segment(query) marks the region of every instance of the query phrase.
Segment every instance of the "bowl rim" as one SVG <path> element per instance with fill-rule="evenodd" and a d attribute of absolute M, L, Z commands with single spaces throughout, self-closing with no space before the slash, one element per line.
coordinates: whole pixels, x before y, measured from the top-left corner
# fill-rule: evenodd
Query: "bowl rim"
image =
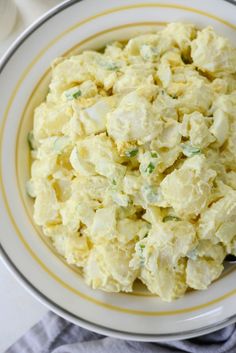
<path fill-rule="evenodd" d="M 73 323 L 91 331 L 104 335 L 105 334 L 109 336 L 115 337 L 119 339 L 128 339 L 132 341 L 138 341 L 149 342 L 151 341 L 156 342 L 167 341 L 165 340 L 171 341 L 179 339 L 184 339 L 191 338 L 203 335 L 224 328 L 224 327 L 233 323 L 236 321 L 236 314 L 231 316 L 230 317 L 215 324 L 208 325 L 196 330 L 196 329 L 184 331 L 180 333 L 152 334 L 140 334 L 130 333 L 105 327 L 91 322 L 73 315 L 72 313 L 62 308 L 41 292 L 33 285 L 30 282 L 18 269 L 5 251 L 0 244 L 0 258 L 2 262 L 19 283 L 21 285 L 36 299 L 41 303 L 58 315 L 63 318 Z"/>
<path fill-rule="evenodd" d="M 0 242 L 0 259 L 7 268 L 21 285 L 32 295 L 49 309 L 54 311 L 57 314 L 67 320 L 75 324 L 80 325 L 85 328 L 104 335 L 105 334 L 118 338 L 140 341 L 164 341 L 169 340 L 184 339 L 202 335 L 222 328 L 236 321 L 236 314 L 229 317 L 215 324 L 205 325 L 204 327 L 197 329 L 187 330 L 180 333 L 152 334 L 147 334 L 131 333 L 105 327 L 86 320 L 82 318 L 79 318 L 58 305 L 40 291 L 23 275 L 10 258 Z M 49 10 L 35 21 L 20 34 L 5 53 L 0 60 L 0 75 L 11 58 L 18 49 L 36 30 L 53 17 L 67 8 L 82 1 L 83 0 L 65 0 L 65 1 Z M 235 0 L 220 0 L 229 3 L 236 6 Z"/>

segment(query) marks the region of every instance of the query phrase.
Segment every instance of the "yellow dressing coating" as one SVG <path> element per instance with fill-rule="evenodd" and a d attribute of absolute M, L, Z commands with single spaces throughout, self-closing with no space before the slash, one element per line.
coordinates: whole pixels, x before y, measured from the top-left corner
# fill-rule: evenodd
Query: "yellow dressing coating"
<path fill-rule="evenodd" d="M 227 39 L 220 36 L 210 27 L 199 30 L 193 24 L 171 23 L 161 31 L 135 37 L 126 42 L 109 43 L 102 51 L 86 51 L 68 58 L 57 58 L 52 65 L 52 76 L 47 97 L 43 103 L 35 109 L 33 129 L 28 138 L 32 154 L 31 179 L 27 182 L 26 189 L 29 195 L 34 198 L 34 219 L 58 251 L 68 263 L 80 267 L 86 283 L 93 288 L 111 292 L 131 291 L 135 280 L 140 279 L 150 291 L 168 302 L 185 294 L 188 287 L 200 290 L 206 289 L 222 273 L 224 256 L 229 253 L 236 254 L 236 57 L 236 51 Z"/>

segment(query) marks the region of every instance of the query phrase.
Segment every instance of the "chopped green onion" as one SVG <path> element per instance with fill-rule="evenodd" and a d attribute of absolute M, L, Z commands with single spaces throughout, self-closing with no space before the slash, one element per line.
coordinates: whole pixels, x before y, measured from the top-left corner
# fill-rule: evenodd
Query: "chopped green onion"
<path fill-rule="evenodd" d="M 163 219 L 163 222 L 174 221 L 180 221 L 180 218 L 175 216 L 167 215 L 169 216 L 165 216 Z"/>
<path fill-rule="evenodd" d="M 80 96 L 81 96 L 82 93 L 81 90 L 78 90 L 78 91 L 72 94 L 72 97 L 76 99 L 77 98 Z"/>
<path fill-rule="evenodd" d="M 106 69 L 111 71 L 115 71 L 119 70 L 119 66 L 115 63 L 111 62 L 112 63 L 106 62 L 102 62 L 101 65 L 102 66 Z"/>
<path fill-rule="evenodd" d="M 65 97 L 66 95 L 67 100 L 71 100 L 76 99 L 82 95 L 82 93 L 80 89 L 76 89 L 76 90 L 72 88 L 72 89 L 69 90 L 65 92 Z"/>
<path fill-rule="evenodd" d="M 149 232 L 146 232 L 143 238 L 146 238 L 148 236 Z"/>
<path fill-rule="evenodd" d="M 155 167 L 153 163 L 151 162 L 150 162 L 145 170 L 145 173 L 150 174 L 154 171 Z"/>
<path fill-rule="evenodd" d="M 136 156 L 138 153 L 138 148 L 134 148 L 134 149 L 129 150 L 125 152 L 125 154 L 127 157 L 131 157 L 131 158 Z"/>
<path fill-rule="evenodd" d="M 183 154 L 187 157 L 191 157 L 200 153 L 201 153 L 201 152 L 200 148 L 192 146 L 193 145 L 187 144 L 181 144 L 181 147 L 183 151 Z"/>
<path fill-rule="evenodd" d="M 138 245 L 141 247 L 139 248 L 143 250 L 145 247 L 145 245 L 143 244 Z"/>
<path fill-rule="evenodd" d="M 158 156 L 157 152 L 151 152 L 151 157 L 154 158 L 158 158 Z"/>
<path fill-rule="evenodd" d="M 117 185 L 116 181 L 113 179 L 112 182 L 113 185 Z"/>
<path fill-rule="evenodd" d="M 117 71 L 119 68 L 119 66 L 115 64 L 109 64 L 108 66 L 107 64 L 107 69 L 113 71 Z"/>
<path fill-rule="evenodd" d="M 27 136 L 27 140 L 30 150 L 34 150 L 36 149 L 36 145 L 34 137 L 33 131 L 30 131 Z"/>

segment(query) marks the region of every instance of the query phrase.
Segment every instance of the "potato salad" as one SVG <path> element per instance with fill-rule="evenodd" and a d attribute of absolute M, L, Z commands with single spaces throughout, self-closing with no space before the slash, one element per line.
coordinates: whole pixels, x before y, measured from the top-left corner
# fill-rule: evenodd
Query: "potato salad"
<path fill-rule="evenodd" d="M 80 268 L 87 284 L 93 288 L 111 292 L 131 292 L 135 280 L 139 279 L 153 293 L 167 302 L 184 295 L 188 288 L 203 290 L 221 275 L 226 254 L 236 254 L 236 50 L 227 39 L 220 36 L 210 26 L 200 30 L 191 24 L 170 23 L 160 31 L 137 36 L 127 41 L 109 43 L 100 51 L 87 50 L 77 55 L 57 59 L 52 63 L 51 80 L 46 100 L 35 109 L 33 127 L 28 136 L 32 159 L 31 177 L 26 186 L 27 193 L 34 199 L 34 222 L 42 228 L 45 236 L 49 238 L 59 254 L 70 264 Z"/>

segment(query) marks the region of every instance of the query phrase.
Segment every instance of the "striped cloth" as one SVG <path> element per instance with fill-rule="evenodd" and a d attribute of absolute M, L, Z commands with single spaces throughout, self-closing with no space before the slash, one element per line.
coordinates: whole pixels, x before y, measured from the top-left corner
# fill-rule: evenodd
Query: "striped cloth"
<path fill-rule="evenodd" d="M 34 326 L 21 338 L 8 349 L 5 353 L 185 353 L 189 352 L 194 353 L 236 353 L 236 324 L 231 325 L 219 331 L 192 339 L 186 340 L 161 343 L 126 341 L 104 336 L 84 329 L 69 322 L 49 311 L 46 316 L 38 323 Z"/>

